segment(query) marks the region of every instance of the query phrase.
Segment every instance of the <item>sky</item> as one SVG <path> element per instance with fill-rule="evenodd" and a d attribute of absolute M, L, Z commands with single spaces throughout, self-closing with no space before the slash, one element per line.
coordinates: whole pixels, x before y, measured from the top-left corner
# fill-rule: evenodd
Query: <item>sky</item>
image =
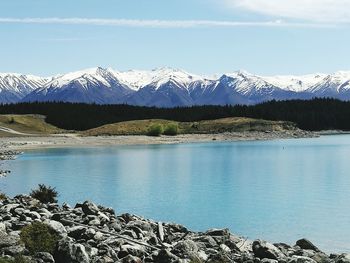
<path fill-rule="evenodd" d="M 142 69 L 148 70 L 165 66 L 183 69 L 197 74 L 210 75 L 242 70 L 261 75 L 270 75 L 291 74 L 296 75 L 320 72 L 329 73 L 341 70 L 350 70 L 350 0 L 59 0 L 0 0 L 0 72 L 15 72 L 47 76 L 98 66 L 111 67 L 117 70 Z"/>

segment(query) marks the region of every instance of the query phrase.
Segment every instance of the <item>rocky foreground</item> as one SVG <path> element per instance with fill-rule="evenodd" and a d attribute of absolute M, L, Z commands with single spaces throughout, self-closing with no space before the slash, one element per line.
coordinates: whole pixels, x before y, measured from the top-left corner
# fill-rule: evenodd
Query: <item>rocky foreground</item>
<path fill-rule="evenodd" d="M 116 215 L 113 209 L 95 205 L 88 201 L 76 204 L 74 208 L 66 204 L 61 206 L 57 204 L 44 204 L 29 196 L 20 195 L 13 198 L 3 197 L 0 201 L 0 256 L 11 258 L 19 254 L 24 255 L 31 262 L 45 263 L 112 262 L 134 263 L 141 262 L 191 262 L 195 263 L 204 262 L 289 262 L 293 263 L 306 262 L 334 262 L 339 263 L 350 262 L 350 254 L 334 254 L 328 255 L 322 252 L 308 240 L 304 239 L 297 241 L 293 247 L 286 244 L 272 244 L 261 240 L 249 241 L 231 233 L 226 229 L 213 229 L 203 233 L 190 231 L 183 226 L 177 224 L 157 222 L 128 214 Z M 53 253 L 38 253 L 32 256 L 21 242 L 19 235 L 22 228 L 34 222 L 35 220 L 50 225 L 59 236 L 59 240 Z"/>

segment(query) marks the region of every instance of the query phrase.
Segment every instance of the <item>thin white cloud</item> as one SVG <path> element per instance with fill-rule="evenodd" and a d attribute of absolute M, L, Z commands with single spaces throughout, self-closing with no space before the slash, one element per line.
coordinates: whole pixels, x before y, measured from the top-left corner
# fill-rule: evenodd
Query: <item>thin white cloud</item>
<path fill-rule="evenodd" d="M 73 37 L 71 38 L 61 37 L 63 38 L 48 38 L 42 39 L 43 41 L 58 42 L 71 42 L 85 40 L 89 40 L 87 39 Z"/>
<path fill-rule="evenodd" d="M 103 26 L 126 27 L 135 27 L 158 28 L 186 28 L 209 27 L 331 27 L 334 25 L 330 24 L 306 23 L 295 23 L 285 22 L 281 20 L 271 21 L 252 22 L 240 21 L 227 21 L 205 20 L 142 20 L 120 19 L 104 19 L 82 18 L 0 18 L 0 24 L 7 24 L 11 23 L 16 24 L 51 24 L 74 25 L 84 25 Z"/>
<path fill-rule="evenodd" d="M 298 19 L 320 23 L 350 23 L 350 0 L 225 0 L 229 6 L 237 9 L 246 10 L 265 15 L 276 17 Z"/>

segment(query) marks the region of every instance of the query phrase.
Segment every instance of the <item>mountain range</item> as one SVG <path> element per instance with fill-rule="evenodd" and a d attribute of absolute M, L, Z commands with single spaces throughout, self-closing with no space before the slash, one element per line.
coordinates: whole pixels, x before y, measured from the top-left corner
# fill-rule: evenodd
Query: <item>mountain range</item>
<path fill-rule="evenodd" d="M 55 101 L 93 103 L 102 104 L 125 104 L 146 106 L 173 107 L 177 106 L 243 104 L 249 105 L 271 100 L 310 99 L 317 97 L 329 97 L 344 100 L 350 100 L 350 72 L 340 71 L 333 74 L 314 74 L 299 76 L 259 76 L 243 71 L 238 71 L 216 77 L 205 77 L 192 74 L 182 70 L 169 68 L 161 68 L 148 71 L 133 70 L 122 72 L 107 68 L 98 67 L 50 77 L 42 77 L 12 73 L 0 73 L 0 103 L 34 102 Z"/>

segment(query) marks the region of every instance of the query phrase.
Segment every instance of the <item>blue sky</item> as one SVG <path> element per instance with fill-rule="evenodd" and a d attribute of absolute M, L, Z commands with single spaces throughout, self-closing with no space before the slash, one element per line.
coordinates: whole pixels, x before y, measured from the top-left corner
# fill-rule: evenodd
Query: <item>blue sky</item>
<path fill-rule="evenodd" d="M 165 66 L 180 68 L 199 74 L 209 74 L 230 72 L 241 69 L 254 73 L 267 75 L 282 74 L 302 74 L 318 72 L 330 73 L 339 70 L 350 70 L 350 54 L 349 50 L 350 36 L 350 1 L 346 0 L 167 0 L 62 0 L 58 1 L 42 0 L 1 0 L 0 5 L 0 72 L 20 72 L 46 76 L 96 66 L 111 67 L 119 70 L 138 69 L 149 69 Z"/>

